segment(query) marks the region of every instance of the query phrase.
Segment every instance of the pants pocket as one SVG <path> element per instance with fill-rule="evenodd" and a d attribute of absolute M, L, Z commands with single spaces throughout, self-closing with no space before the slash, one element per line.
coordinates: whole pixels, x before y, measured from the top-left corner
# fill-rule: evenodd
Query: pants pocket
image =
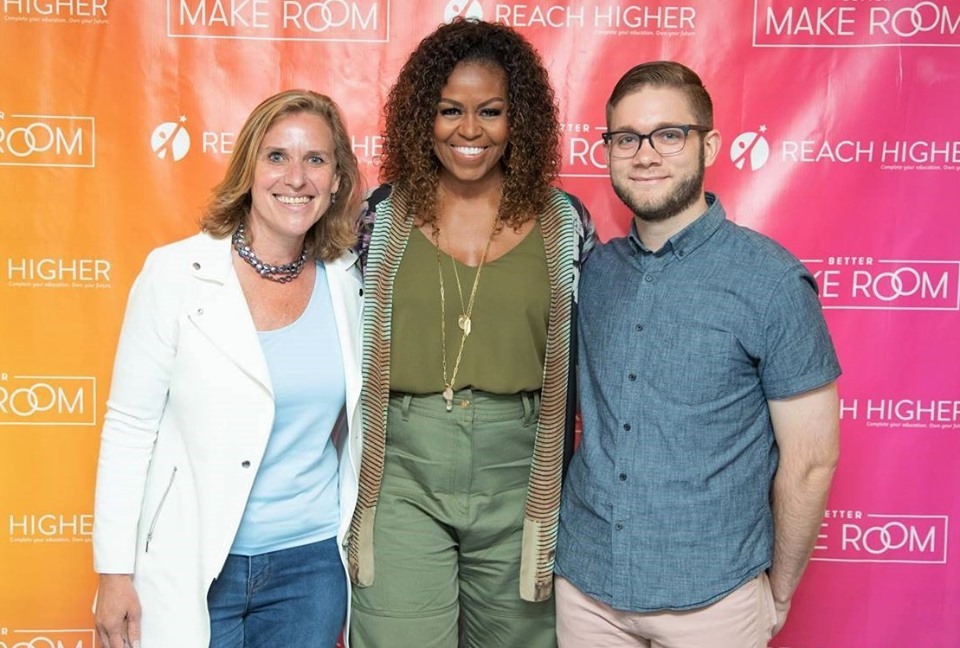
<path fill-rule="evenodd" d="M 777 620 L 777 614 L 775 600 L 773 595 L 769 577 L 767 572 L 763 572 L 758 576 L 759 584 L 758 592 L 759 616 L 758 623 L 759 627 L 760 637 L 764 646 L 773 637 L 773 633 Z"/>

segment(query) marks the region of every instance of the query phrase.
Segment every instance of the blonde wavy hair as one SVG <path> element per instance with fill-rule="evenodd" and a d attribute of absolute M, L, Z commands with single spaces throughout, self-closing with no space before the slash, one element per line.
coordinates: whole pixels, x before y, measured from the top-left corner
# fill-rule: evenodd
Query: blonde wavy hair
<path fill-rule="evenodd" d="M 356 244 L 359 207 L 363 193 L 362 178 L 338 105 L 326 95 L 307 90 L 295 89 L 279 93 L 266 99 L 252 111 L 240 131 L 223 180 L 215 186 L 200 224 L 202 230 L 217 238 L 229 237 L 249 215 L 251 204 L 251 192 L 258 153 L 266 133 L 278 121 L 286 116 L 303 113 L 315 115 L 324 119 L 333 133 L 335 165 L 340 182 L 334 201 L 319 220 L 306 232 L 305 249 L 311 257 L 324 261 L 332 261 Z"/>

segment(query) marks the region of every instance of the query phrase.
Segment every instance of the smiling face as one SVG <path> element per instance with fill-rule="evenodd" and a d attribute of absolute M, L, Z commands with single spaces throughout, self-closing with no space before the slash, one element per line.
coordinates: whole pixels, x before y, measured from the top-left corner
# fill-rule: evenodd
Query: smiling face
<path fill-rule="evenodd" d="M 277 120 L 266 133 L 258 151 L 251 190 L 251 207 L 247 227 L 255 240 L 286 247 L 300 245 L 306 233 L 321 217 L 331 203 L 332 195 L 339 187 L 333 135 L 328 123 L 321 117 L 311 113 L 301 112 L 285 116 Z"/>
<path fill-rule="evenodd" d="M 703 186 L 705 168 L 714 162 L 719 148 L 719 134 L 715 131 L 704 133 L 690 132 L 683 150 L 674 155 L 662 156 L 655 151 L 647 140 L 643 141 L 640 148 L 632 158 L 621 159 L 611 158 L 608 147 L 608 162 L 612 185 L 619 198 L 632 210 L 639 220 L 647 222 L 661 222 L 677 217 L 677 225 L 686 225 L 706 210 Z M 631 131 L 637 133 L 648 133 L 658 128 L 669 126 L 698 124 L 683 91 L 673 88 L 648 86 L 625 96 L 609 113 L 609 131 Z"/>
<path fill-rule="evenodd" d="M 509 141 L 509 124 L 507 114 L 507 79 L 504 71 L 492 63 L 470 61 L 457 64 L 442 89 L 434 125 L 434 152 L 441 164 L 441 182 L 449 184 L 499 183 L 502 176 L 501 160 Z"/>

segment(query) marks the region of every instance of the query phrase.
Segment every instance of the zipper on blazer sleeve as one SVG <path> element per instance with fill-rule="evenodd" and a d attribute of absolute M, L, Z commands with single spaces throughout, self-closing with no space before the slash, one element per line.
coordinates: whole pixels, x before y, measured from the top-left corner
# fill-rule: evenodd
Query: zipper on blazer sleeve
<path fill-rule="evenodd" d="M 149 548 L 159 516 L 163 508 L 165 501 L 168 496 L 173 484 L 177 471 L 177 467 L 175 466 L 172 471 L 170 478 L 151 521 L 151 524 L 146 537 L 145 548 L 145 553 L 149 553 Z"/>

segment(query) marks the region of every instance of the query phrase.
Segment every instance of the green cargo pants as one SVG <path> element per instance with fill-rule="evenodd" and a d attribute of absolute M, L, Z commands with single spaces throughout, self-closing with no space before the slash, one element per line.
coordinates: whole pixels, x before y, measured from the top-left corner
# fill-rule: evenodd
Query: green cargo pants
<path fill-rule="evenodd" d="M 457 391 L 452 412 L 447 412 L 441 395 L 393 395 L 389 401 L 384 475 L 374 527 L 374 582 L 367 588 L 354 588 L 351 633 L 351 648 L 556 648 L 553 600 L 533 604 L 519 598 L 519 570 L 523 512 L 539 412 L 539 393 L 504 396 L 469 390 Z"/>

